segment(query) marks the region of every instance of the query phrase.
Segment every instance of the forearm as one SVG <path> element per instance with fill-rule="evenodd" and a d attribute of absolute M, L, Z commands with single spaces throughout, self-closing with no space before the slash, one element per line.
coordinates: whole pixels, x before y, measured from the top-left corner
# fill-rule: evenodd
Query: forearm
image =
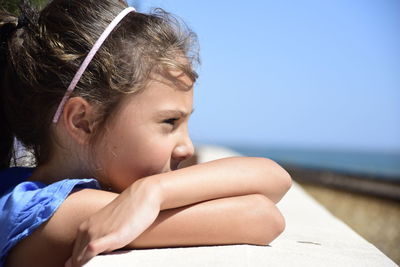
<path fill-rule="evenodd" d="M 284 169 L 274 162 L 265 158 L 245 157 L 231 157 L 203 163 L 174 171 L 155 175 L 145 178 L 150 183 L 158 186 L 161 194 L 161 205 L 160 210 L 175 208 L 203 201 L 220 198 L 252 194 L 263 194 L 274 202 L 278 202 L 290 187 L 291 179 L 289 175 Z"/>
<path fill-rule="evenodd" d="M 165 247 L 188 246 L 235 244 L 249 244 L 266 245 L 274 239 L 283 231 L 284 225 L 283 219 L 279 211 L 271 201 L 261 195 L 253 194 L 242 196 L 216 199 L 177 208 L 162 211 L 152 225 L 136 239 L 127 246 L 127 248 L 146 248 Z"/>

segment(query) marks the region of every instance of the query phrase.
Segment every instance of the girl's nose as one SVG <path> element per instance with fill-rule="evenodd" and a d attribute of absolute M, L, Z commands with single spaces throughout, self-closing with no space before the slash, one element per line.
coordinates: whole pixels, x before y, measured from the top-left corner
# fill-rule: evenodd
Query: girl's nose
<path fill-rule="evenodd" d="M 194 154 L 194 146 L 190 138 L 188 136 L 183 142 L 179 144 L 175 147 L 172 155 L 173 159 L 179 162 L 189 158 L 193 156 Z"/>

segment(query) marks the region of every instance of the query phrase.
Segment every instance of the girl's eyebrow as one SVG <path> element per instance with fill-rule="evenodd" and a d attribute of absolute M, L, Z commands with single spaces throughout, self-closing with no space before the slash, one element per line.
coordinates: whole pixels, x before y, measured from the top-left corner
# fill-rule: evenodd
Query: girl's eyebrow
<path fill-rule="evenodd" d="M 194 110 L 194 107 L 190 113 L 190 114 L 182 110 L 162 110 L 157 112 L 158 117 L 159 116 L 163 116 L 168 117 L 166 116 L 179 117 L 177 116 L 183 117 L 187 117 L 189 115 L 193 114 Z"/>

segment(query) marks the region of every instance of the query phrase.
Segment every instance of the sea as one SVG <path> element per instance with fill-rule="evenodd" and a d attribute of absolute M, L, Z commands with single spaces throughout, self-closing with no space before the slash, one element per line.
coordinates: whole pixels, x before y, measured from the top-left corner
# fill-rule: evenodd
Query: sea
<path fill-rule="evenodd" d="M 367 178 L 381 179 L 400 183 L 400 151 L 364 151 L 337 149 L 318 149 L 296 148 L 262 147 L 238 145 L 228 145 L 226 146 L 242 154 L 247 156 L 264 157 L 269 158 L 283 165 L 287 165 L 322 170 L 327 170 L 351 175 L 364 176 Z"/>

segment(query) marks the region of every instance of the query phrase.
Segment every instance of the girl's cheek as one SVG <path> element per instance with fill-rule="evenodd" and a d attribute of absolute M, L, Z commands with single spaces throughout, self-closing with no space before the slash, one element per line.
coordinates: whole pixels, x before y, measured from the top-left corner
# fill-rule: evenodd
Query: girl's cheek
<path fill-rule="evenodd" d="M 157 174 L 169 169 L 169 164 L 171 156 L 171 153 L 168 142 L 161 140 L 158 142 L 153 142 L 148 144 L 141 153 L 137 160 L 141 163 L 142 169 L 146 171 L 147 176 Z"/>

